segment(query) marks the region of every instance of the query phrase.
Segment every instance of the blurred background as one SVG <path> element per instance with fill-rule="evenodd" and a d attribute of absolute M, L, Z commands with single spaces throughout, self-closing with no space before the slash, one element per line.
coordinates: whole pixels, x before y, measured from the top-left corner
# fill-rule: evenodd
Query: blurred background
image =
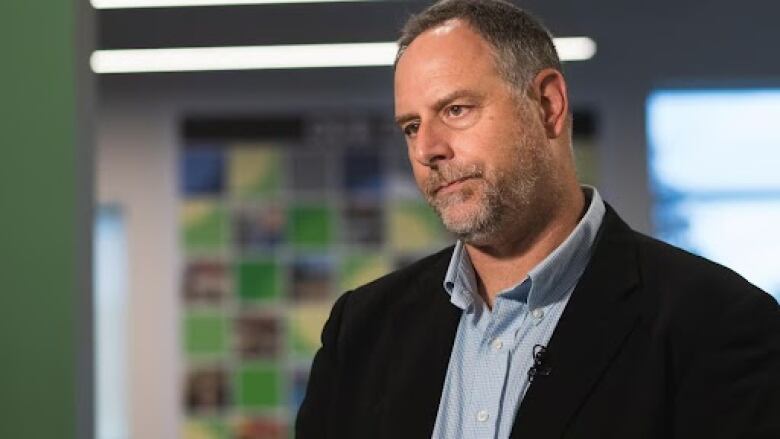
<path fill-rule="evenodd" d="M 403 139 L 393 124 L 392 60 L 397 32 L 407 17 L 430 3 L 413 1 L 92 0 L 52 4 L 7 0 L 0 7 L 0 46 L 8 58 L 1 67 L 0 256 L 4 289 L 0 293 L 0 346 L 3 356 L 0 438 L 288 438 L 304 391 L 311 359 L 319 344 L 319 332 L 337 295 L 453 242 L 417 193 L 407 164 Z M 780 170 L 780 59 L 774 55 L 780 4 L 768 0 L 710 1 L 601 2 L 517 0 L 553 30 L 568 81 L 574 115 L 574 146 L 581 179 L 595 186 L 633 227 L 725 265 L 780 298 Z"/>

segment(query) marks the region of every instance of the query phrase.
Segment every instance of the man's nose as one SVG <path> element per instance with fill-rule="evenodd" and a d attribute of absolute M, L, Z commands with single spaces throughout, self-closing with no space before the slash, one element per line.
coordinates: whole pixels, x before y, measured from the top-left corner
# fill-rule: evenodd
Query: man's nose
<path fill-rule="evenodd" d="M 418 130 L 414 145 L 414 149 L 415 159 L 422 164 L 428 166 L 433 166 L 438 162 L 442 160 L 450 160 L 453 156 L 453 151 L 451 147 L 448 133 L 445 127 L 439 125 L 434 122 L 421 125 Z"/>

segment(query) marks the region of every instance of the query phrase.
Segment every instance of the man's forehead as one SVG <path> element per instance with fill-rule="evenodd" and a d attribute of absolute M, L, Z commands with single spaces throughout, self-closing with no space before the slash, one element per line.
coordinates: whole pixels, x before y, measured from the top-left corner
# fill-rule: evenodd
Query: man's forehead
<path fill-rule="evenodd" d="M 399 60 L 395 72 L 395 103 L 397 113 L 407 111 L 407 107 L 411 102 L 422 103 L 432 103 L 457 90 L 473 90 L 477 92 L 496 73 L 494 59 L 489 45 L 462 20 L 450 20 L 423 33 L 411 43 Z"/>
<path fill-rule="evenodd" d="M 455 18 L 448 20 L 429 29 L 423 32 L 419 35 L 408 45 L 399 59 L 399 66 L 410 53 L 413 58 L 421 53 L 426 54 L 438 52 L 449 49 L 453 55 L 465 55 L 469 49 L 472 51 L 480 51 L 486 49 L 490 50 L 489 45 L 486 45 L 486 41 L 464 20 Z"/>
<path fill-rule="evenodd" d="M 430 32 L 434 35 L 439 36 L 445 35 L 460 27 L 465 25 L 464 21 L 460 19 L 450 19 L 428 30 Z"/>

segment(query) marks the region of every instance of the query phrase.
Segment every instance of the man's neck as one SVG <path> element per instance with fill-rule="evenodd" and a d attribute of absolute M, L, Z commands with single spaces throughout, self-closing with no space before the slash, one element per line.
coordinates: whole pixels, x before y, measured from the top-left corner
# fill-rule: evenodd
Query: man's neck
<path fill-rule="evenodd" d="M 480 295 L 491 310 L 497 294 L 517 284 L 527 277 L 528 273 L 558 247 L 572 233 L 585 211 L 585 198 L 579 190 L 577 196 L 571 196 L 572 199 L 560 204 L 561 208 L 533 232 L 513 230 L 501 234 L 502 238 L 489 245 L 477 245 L 466 243 L 466 249 L 475 271 Z"/>

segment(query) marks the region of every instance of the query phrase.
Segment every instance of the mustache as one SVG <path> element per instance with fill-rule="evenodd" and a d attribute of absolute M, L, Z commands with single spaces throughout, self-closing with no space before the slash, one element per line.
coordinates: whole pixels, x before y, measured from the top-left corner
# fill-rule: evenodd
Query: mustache
<path fill-rule="evenodd" d="M 451 184 L 457 181 L 472 178 L 479 178 L 483 177 L 484 173 L 482 166 L 475 164 L 469 165 L 452 165 L 438 166 L 432 170 L 425 182 L 424 187 L 425 194 L 432 196 L 440 189 L 444 186 Z"/>

